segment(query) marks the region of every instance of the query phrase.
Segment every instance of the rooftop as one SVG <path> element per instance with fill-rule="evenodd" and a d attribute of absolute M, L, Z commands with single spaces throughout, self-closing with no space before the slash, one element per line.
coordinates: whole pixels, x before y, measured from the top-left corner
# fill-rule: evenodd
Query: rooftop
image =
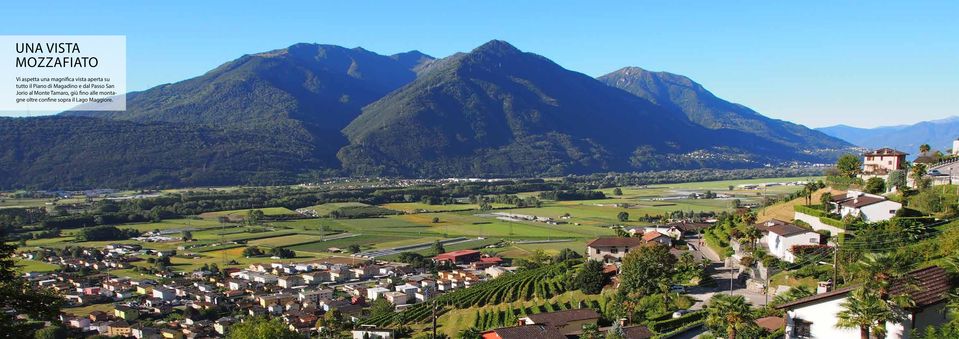
<path fill-rule="evenodd" d="M 909 154 L 904 152 L 903 152 L 890 148 L 881 148 L 866 153 L 863 155 L 868 156 L 904 156 Z"/>
<path fill-rule="evenodd" d="M 907 274 L 906 278 L 892 283 L 889 290 L 891 294 L 907 294 L 911 296 L 916 308 L 923 308 L 944 301 L 952 285 L 947 272 L 939 266 L 932 266 L 926 268 L 915 270 Z M 843 296 L 860 286 L 849 286 L 840 289 L 803 298 L 777 306 L 778 309 L 786 309 L 831 298 L 832 297 Z"/>
<path fill-rule="evenodd" d="M 596 247 L 600 246 L 605 247 L 624 247 L 622 246 L 630 247 L 639 246 L 643 244 L 643 240 L 641 238 L 623 237 L 603 237 L 592 240 L 586 245 L 590 247 Z"/>
<path fill-rule="evenodd" d="M 555 326 L 561 326 L 573 321 L 593 319 L 598 319 L 599 315 L 595 310 L 586 308 L 581 309 L 575 309 L 560 311 L 528 315 L 527 318 L 537 324 L 547 324 Z"/>

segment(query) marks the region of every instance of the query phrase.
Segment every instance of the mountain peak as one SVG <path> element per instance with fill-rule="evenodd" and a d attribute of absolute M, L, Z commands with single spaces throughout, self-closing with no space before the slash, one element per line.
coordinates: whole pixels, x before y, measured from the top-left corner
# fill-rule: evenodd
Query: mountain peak
<path fill-rule="evenodd" d="M 501 55 L 513 54 L 517 54 L 522 53 L 521 51 L 506 41 L 494 39 L 474 49 L 473 49 L 471 53 L 491 53 Z"/>

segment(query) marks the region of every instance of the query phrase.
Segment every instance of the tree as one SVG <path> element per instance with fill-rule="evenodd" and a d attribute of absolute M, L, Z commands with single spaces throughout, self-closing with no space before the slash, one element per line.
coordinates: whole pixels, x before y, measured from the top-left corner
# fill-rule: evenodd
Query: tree
<path fill-rule="evenodd" d="M 432 223 L 438 223 L 440 222 L 440 218 L 438 217 L 433 217 L 432 219 Z"/>
<path fill-rule="evenodd" d="M 474 327 L 471 327 L 460 331 L 458 335 L 460 339 L 482 339 L 482 332 L 478 329 Z"/>
<path fill-rule="evenodd" d="M 342 329 L 343 323 L 343 317 L 340 311 L 335 308 L 333 308 L 328 311 L 320 318 L 317 320 L 316 327 L 319 329 L 323 329 L 327 337 L 331 338 L 336 337 L 336 334 Z"/>
<path fill-rule="evenodd" d="M 582 331 L 579 337 L 581 339 L 602 339 L 603 337 L 599 331 L 597 324 L 593 323 L 589 323 L 582 326 Z"/>
<path fill-rule="evenodd" d="M 666 246 L 658 245 L 653 246 L 642 246 L 627 253 L 622 260 L 620 279 L 620 293 L 626 293 L 637 292 L 642 296 L 650 295 L 657 292 L 659 283 L 664 281 L 668 282 L 673 272 L 676 261 L 676 258 L 671 254 Z"/>
<path fill-rule="evenodd" d="M 754 321 L 752 312 L 748 303 L 743 296 L 723 294 L 716 294 L 710 299 L 706 309 L 707 313 L 705 321 L 706 325 L 711 329 L 725 329 L 727 334 L 727 338 L 737 338 L 737 333 L 748 327 L 754 326 Z"/>
<path fill-rule="evenodd" d="M 6 336 L 24 338 L 31 337 L 32 327 L 24 321 L 18 318 L 17 315 L 25 316 L 36 321 L 50 321 L 55 322 L 63 301 L 60 296 L 50 290 L 38 288 L 22 277 L 17 270 L 14 258 L 16 246 L 7 242 L 7 228 L 0 226 L 0 309 L 9 311 L 0 312 L 0 333 Z"/>
<path fill-rule="evenodd" d="M 613 191 L 613 195 L 618 196 L 619 196 L 623 195 L 623 191 L 618 187 L 615 187 Z"/>
<path fill-rule="evenodd" d="M 905 174 L 902 170 L 896 170 L 889 173 L 887 180 L 886 186 L 890 189 L 895 188 L 900 191 L 907 186 L 907 178 Z"/>
<path fill-rule="evenodd" d="M 806 297 L 810 296 L 815 294 L 815 291 L 808 287 L 799 285 L 791 288 L 784 293 L 775 296 L 769 305 L 775 306 L 783 304 L 797 300 Z"/>
<path fill-rule="evenodd" d="M 624 222 L 628 221 L 629 217 L 629 213 L 624 211 L 622 211 L 617 214 L 617 218 L 620 222 Z"/>
<path fill-rule="evenodd" d="M 433 244 L 432 248 L 434 255 L 436 255 L 441 254 L 446 252 L 445 248 L 442 243 L 440 243 L 437 239 Z"/>
<path fill-rule="evenodd" d="M 264 339 L 268 338 L 285 339 L 300 339 L 304 337 L 291 330 L 278 318 L 270 319 L 263 317 L 249 318 L 241 323 L 232 325 L 227 337 L 231 339 Z"/>
<path fill-rule="evenodd" d="M 35 332 L 34 339 L 64 339 L 68 337 L 68 333 L 66 329 L 61 326 L 50 326 L 39 329 Z"/>
<path fill-rule="evenodd" d="M 874 194 L 880 194 L 885 193 L 886 189 L 886 181 L 879 177 L 872 177 L 867 180 L 865 184 L 865 188 L 866 192 Z"/>
<path fill-rule="evenodd" d="M 348 251 L 353 254 L 355 254 L 361 252 L 361 247 L 357 244 L 352 244 L 348 246 Z"/>
<path fill-rule="evenodd" d="M 577 272 L 575 279 L 576 286 L 584 293 L 589 294 L 599 294 L 605 284 L 605 276 L 603 273 L 603 265 L 601 262 L 594 260 L 587 260 L 581 268 Z"/>
<path fill-rule="evenodd" d="M 851 178 L 856 176 L 861 170 L 862 164 L 860 157 L 852 154 L 844 154 L 837 160 L 836 164 L 836 168 L 842 176 Z"/>
<path fill-rule="evenodd" d="M 926 187 L 924 183 L 925 178 L 924 177 L 927 172 L 925 164 L 914 164 L 911 169 L 911 174 L 914 184 L 917 189 L 922 189 Z"/>
<path fill-rule="evenodd" d="M 563 248 L 554 258 L 553 262 L 563 262 L 568 260 L 582 258 L 581 254 L 569 248 Z"/>
<path fill-rule="evenodd" d="M 831 212 L 831 208 L 832 194 L 829 192 L 824 192 L 820 197 L 820 203 L 824 211 L 829 212 Z"/>
<path fill-rule="evenodd" d="M 755 250 L 756 248 L 756 242 L 763 236 L 762 231 L 755 227 L 750 224 L 747 224 L 748 226 L 741 230 L 739 240 L 742 242 L 747 243 L 749 248 Z"/>
<path fill-rule="evenodd" d="M 263 251 L 256 247 L 248 247 L 243 250 L 243 256 L 247 257 L 251 257 L 263 255 Z"/>
<path fill-rule="evenodd" d="M 188 230 L 186 230 L 181 233 L 181 236 L 184 241 L 192 241 L 193 237 L 192 232 Z"/>
<path fill-rule="evenodd" d="M 384 298 L 378 298 L 371 303 L 370 308 L 370 317 L 377 318 L 375 317 L 386 315 L 394 312 L 394 305 Z"/>
<path fill-rule="evenodd" d="M 858 328 L 860 331 L 860 339 L 869 339 L 870 332 L 878 335 L 885 332 L 885 321 L 893 319 L 893 315 L 885 302 L 877 295 L 873 293 L 869 293 L 865 288 L 860 288 L 853 291 L 847 299 L 840 305 L 843 309 L 837 315 L 837 321 L 835 326 L 838 328 Z"/>
<path fill-rule="evenodd" d="M 256 209 L 252 210 L 248 210 L 247 213 L 247 217 L 246 219 L 247 223 L 251 224 L 251 225 L 259 223 L 265 216 L 265 214 L 262 210 Z"/>
<path fill-rule="evenodd" d="M 930 151 L 931 149 L 930 145 L 924 143 L 919 146 L 919 150 L 921 154 L 925 154 L 925 153 Z"/>

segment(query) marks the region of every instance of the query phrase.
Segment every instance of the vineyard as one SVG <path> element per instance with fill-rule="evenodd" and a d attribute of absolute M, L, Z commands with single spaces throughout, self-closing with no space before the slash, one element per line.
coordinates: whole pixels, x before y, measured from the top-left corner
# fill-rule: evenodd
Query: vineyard
<path fill-rule="evenodd" d="M 437 296 L 434 300 L 439 308 L 438 314 L 442 313 L 449 309 L 462 309 L 524 300 L 541 299 L 546 299 L 565 292 L 571 287 L 567 285 L 569 280 L 567 276 L 569 270 L 565 264 L 555 264 L 547 266 L 497 278 L 466 289 L 457 290 Z M 397 322 L 401 323 L 420 322 L 428 319 L 432 313 L 430 308 L 432 302 L 417 304 L 399 313 L 386 314 L 368 319 L 364 323 L 379 326 L 386 326 Z"/>
<path fill-rule="evenodd" d="M 602 304 L 597 299 L 575 303 L 569 301 L 562 303 L 557 302 L 549 303 L 531 307 L 515 307 L 510 303 L 506 309 L 477 310 L 473 327 L 482 330 L 515 325 L 519 319 L 532 314 L 560 311 L 574 309 L 589 308 L 594 309 L 601 313 L 602 306 L 607 303 Z"/>

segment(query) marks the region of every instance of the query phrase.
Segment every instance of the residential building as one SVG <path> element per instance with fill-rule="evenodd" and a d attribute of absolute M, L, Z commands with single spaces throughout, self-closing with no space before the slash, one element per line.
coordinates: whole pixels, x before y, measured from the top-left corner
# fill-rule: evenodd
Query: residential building
<path fill-rule="evenodd" d="M 906 156 L 909 154 L 890 148 L 882 148 L 868 152 L 863 155 L 864 159 L 863 164 L 863 175 L 879 176 L 886 175 L 890 172 L 897 170 L 904 169 L 906 162 Z"/>
<path fill-rule="evenodd" d="M 938 265 L 909 272 L 907 278 L 890 283 L 889 291 L 891 295 L 902 294 L 909 295 L 914 303 L 913 307 L 894 310 L 904 316 L 904 321 L 890 321 L 885 324 L 887 339 L 908 339 L 911 332 L 922 331 L 929 326 L 937 326 L 948 322 L 947 315 L 944 311 L 948 293 L 952 286 L 948 273 Z M 785 338 L 859 338 L 859 329 L 836 328 L 838 313 L 844 309 L 842 305 L 857 286 L 850 286 L 804 298 L 777 306 L 778 309 L 785 311 Z"/>
<path fill-rule="evenodd" d="M 821 245 L 821 234 L 805 229 L 794 224 L 775 219 L 771 220 L 755 225 L 757 229 L 763 231 L 765 235 L 763 240 L 770 254 L 780 259 L 791 263 L 795 261 L 795 257 L 792 251 L 793 246 L 810 245 Z"/>
<path fill-rule="evenodd" d="M 500 328 L 486 331 L 481 334 L 483 339 L 530 339 L 534 338 L 541 339 L 565 339 L 568 337 L 554 327 L 548 325 L 538 324 L 532 325 L 523 325 L 511 327 Z"/>
<path fill-rule="evenodd" d="M 565 334 L 579 333 L 585 324 L 596 324 L 599 320 L 600 316 L 595 310 L 586 308 L 580 309 L 573 309 L 561 311 L 533 314 L 527 316 L 519 319 L 519 323 L 527 325 L 546 325 L 558 329 L 560 333 Z"/>
<path fill-rule="evenodd" d="M 860 217 L 867 222 L 877 222 L 891 219 L 902 206 L 900 203 L 889 200 L 883 196 L 850 190 L 842 194 L 834 195 L 830 204 L 833 211 L 838 211 L 843 218 L 849 215 Z"/>
<path fill-rule="evenodd" d="M 446 263 L 454 265 L 463 264 L 468 264 L 481 260 L 481 252 L 474 250 L 458 250 L 460 251 L 455 251 L 443 253 L 436 256 L 433 260 L 437 263 Z"/>
<path fill-rule="evenodd" d="M 644 242 L 642 238 L 626 237 L 604 237 L 591 240 L 587 245 L 587 255 L 589 259 L 605 262 L 615 262 L 619 261 L 632 249 L 642 246 Z"/>

